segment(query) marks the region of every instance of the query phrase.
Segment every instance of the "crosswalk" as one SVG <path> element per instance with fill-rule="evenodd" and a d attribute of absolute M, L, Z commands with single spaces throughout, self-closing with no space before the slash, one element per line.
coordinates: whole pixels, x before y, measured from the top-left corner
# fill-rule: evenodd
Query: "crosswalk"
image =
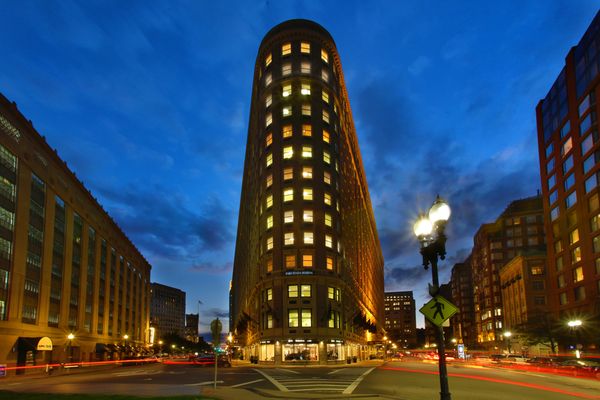
<path fill-rule="evenodd" d="M 358 385 L 374 368 L 347 368 L 336 370 L 326 375 L 326 377 L 316 377 L 311 374 L 309 369 L 301 373 L 290 369 L 278 369 L 268 370 L 256 369 L 254 370 L 263 376 L 280 391 L 285 392 L 320 392 L 346 394 L 350 394 L 355 390 Z"/>

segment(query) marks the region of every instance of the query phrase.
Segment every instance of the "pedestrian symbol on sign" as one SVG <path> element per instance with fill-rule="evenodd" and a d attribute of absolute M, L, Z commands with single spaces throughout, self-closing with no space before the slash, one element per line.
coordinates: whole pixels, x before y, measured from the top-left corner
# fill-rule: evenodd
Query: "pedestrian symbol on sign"
<path fill-rule="evenodd" d="M 439 302 L 437 298 L 434 298 L 434 303 L 430 308 L 435 310 L 435 311 L 433 315 L 434 320 L 438 314 L 442 320 L 445 320 L 443 313 L 443 308 L 444 310 L 445 306 L 443 303 Z"/>

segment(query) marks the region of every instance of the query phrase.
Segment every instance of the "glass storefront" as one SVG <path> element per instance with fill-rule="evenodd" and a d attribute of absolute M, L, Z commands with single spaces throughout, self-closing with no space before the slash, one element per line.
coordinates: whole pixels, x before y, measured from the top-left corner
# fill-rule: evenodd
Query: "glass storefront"
<path fill-rule="evenodd" d="M 304 343 L 298 344 L 282 344 L 282 353 L 283 361 L 318 361 L 318 344 Z"/>
<path fill-rule="evenodd" d="M 346 359 L 346 355 L 345 346 L 339 343 L 335 343 L 337 344 L 327 344 L 327 360 L 329 361 L 344 360 Z"/>
<path fill-rule="evenodd" d="M 273 344 L 261 344 L 259 350 L 259 360 L 262 361 L 275 361 L 275 345 Z"/>

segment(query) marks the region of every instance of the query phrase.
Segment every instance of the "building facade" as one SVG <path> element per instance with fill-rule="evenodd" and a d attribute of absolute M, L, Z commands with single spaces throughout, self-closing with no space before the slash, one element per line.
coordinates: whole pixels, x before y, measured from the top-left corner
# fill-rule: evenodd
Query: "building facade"
<path fill-rule="evenodd" d="M 451 324 L 453 328 L 452 337 L 457 339 L 457 343 L 463 343 L 469 348 L 473 347 L 477 342 L 477 330 L 475 322 L 475 318 L 473 298 L 473 283 L 471 265 L 471 260 L 469 257 L 465 262 L 455 264 L 452 270 L 450 284 L 452 292 L 452 296 L 453 304 L 458 308 L 458 312 L 451 318 Z"/>
<path fill-rule="evenodd" d="M 597 100 L 600 94 L 600 13 L 598 13 L 578 44 L 569 51 L 565 60 L 565 65 L 545 98 L 536 107 L 538 142 L 544 213 L 546 217 L 545 229 L 548 245 L 548 301 L 554 315 L 560 320 L 577 319 L 598 323 L 600 315 L 600 204 L 598 187 L 600 180 L 600 150 L 597 117 L 600 112 L 600 104 Z"/>
<path fill-rule="evenodd" d="M 155 331 L 156 338 L 164 338 L 165 336 L 174 334 L 184 338 L 186 333 L 185 326 L 186 317 L 185 313 L 186 301 L 186 293 L 179 289 L 153 282 L 150 286 L 151 290 L 150 322 Z"/>
<path fill-rule="evenodd" d="M 493 349 L 502 345 L 502 334 L 504 330 L 502 299 L 499 275 L 499 271 L 505 264 L 516 256 L 531 251 L 545 251 L 545 242 L 542 212 L 542 196 L 535 196 L 529 198 L 513 201 L 505 210 L 495 222 L 482 225 L 474 237 L 474 245 L 471 255 L 471 267 L 473 283 L 473 299 L 475 318 L 475 323 L 477 327 L 477 346 L 488 349 Z"/>
<path fill-rule="evenodd" d="M 331 35 L 317 23 L 304 20 L 291 20 L 276 26 L 264 38 L 259 48 L 255 69 L 241 199 L 231 295 L 231 319 L 234 341 L 243 349 L 246 357 L 255 356 L 262 362 L 280 362 L 306 360 L 322 362 L 343 360 L 347 357 L 366 357 L 370 344 L 384 328 L 383 281 L 383 260 L 339 55 Z"/>
<path fill-rule="evenodd" d="M 15 106 L 0 94 L 0 364 L 20 366 L 59 361 L 86 361 L 101 360 L 145 351 L 149 338 L 149 295 L 150 265 L 92 195 Z"/>
<path fill-rule="evenodd" d="M 384 295 L 385 317 L 385 324 L 386 334 L 389 339 L 393 341 L 401 348 L 413 348 L 417 346 L 416 325 L 416 313 L 415 302 L 412 291 L 399 291 L 397 292 L 386 292 Z"/>
<path fill-rule="evenodd" d="M 185 339 L 192 342 L 197 343 L 199 342 L 199 314 L 185 314 Z"/>

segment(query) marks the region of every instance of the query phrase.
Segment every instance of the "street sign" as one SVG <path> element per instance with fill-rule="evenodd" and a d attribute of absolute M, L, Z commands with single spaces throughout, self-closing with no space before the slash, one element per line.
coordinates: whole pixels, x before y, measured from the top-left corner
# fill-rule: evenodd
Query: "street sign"
<path fill-rule="evenodd" d="M 458 356 L 460 359 L 465 359 L 465 351 L 464 344 L 458 344 L 457 346 L 457 350 Z"/>
<path fill-rule="evenodd" d="M 438 295 L 434 297 L 419 310 L 430 322 L 437 326 L 442 326 L 443 323 L 455 314 L 458 310 L 456 306 L 455 306 L 443 297 Z"/>
<path fill-rule="evenodd" d="M 221 336 L 222 329 L 222 325 L 221 321 L 217 318 L 211 322 L 211 330 L 213 338 L 213 346 L 215 347 L 219 345 Z"/>

